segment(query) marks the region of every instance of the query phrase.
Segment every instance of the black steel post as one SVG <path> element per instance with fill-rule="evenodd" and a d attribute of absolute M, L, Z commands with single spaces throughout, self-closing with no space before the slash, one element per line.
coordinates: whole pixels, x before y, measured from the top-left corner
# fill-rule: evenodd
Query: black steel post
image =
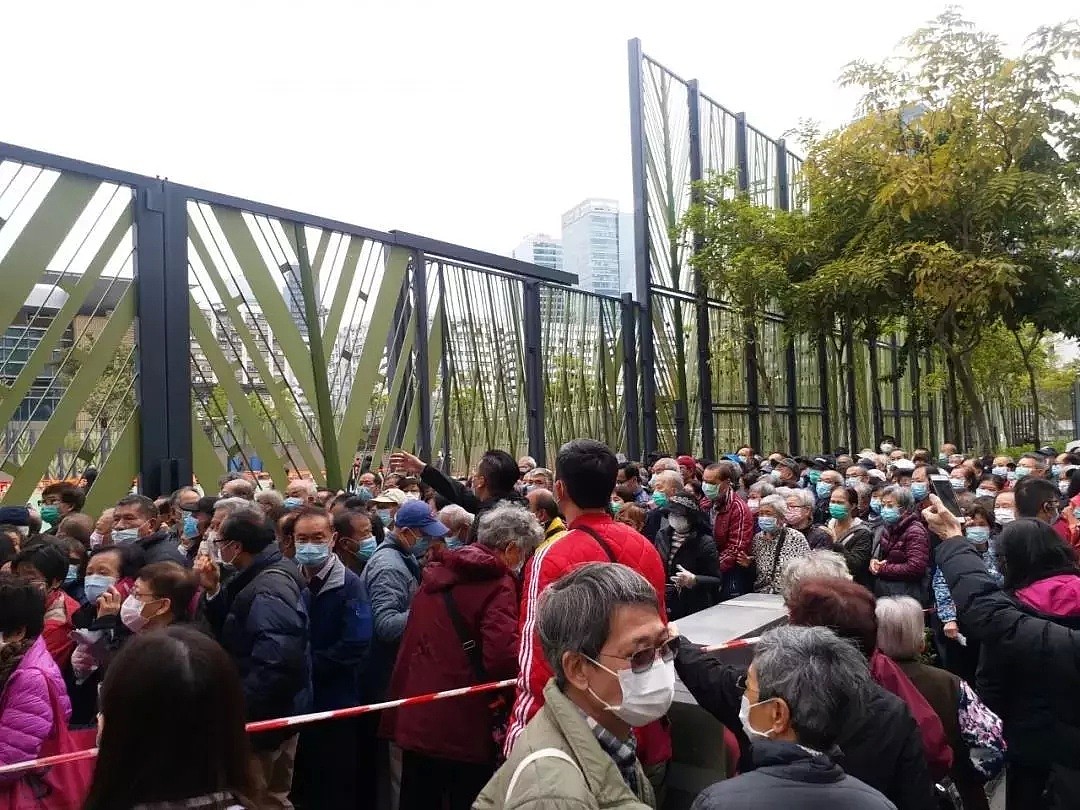
<path fill-rule="evenodd" d="M 416 439 L 417 454 L 421 459 L 430 460 L 432 451 L 432 435 L 431 393 L 432 381 L 430 377 L 428 344 L 429 336 L 428 296 L 427 283 L 427 257 L 422 251 L 414 251 L 412 258 L 413 269 L 412 278 L 415 327 L 414 350 L 415 366 L 416 394 L 419 408 L 419 422 Z"/>
<path fill-rule="evenodd" d="M 878 443 L 885 434 L 883 409 L 880 384 L 880 365 L 877 352 L 878 344 L 878 335 L 876 327 L 868 330 L 869 362 L 869 371 L 871 382 L 872 427 L 874 436 L 874 444 Z M 851 448 L 852 452 L 856 452 L 856 448 Z"/>
<path fill-rule="evenodd" d="M 899 379 L 900 357 L 896 335 L 894 334 L 890 337 L 893 373 L 892 378 L 893 400 L 894 433 L 898 446 L 904 446 L 905 439 L 903 438 L 900 396 L 901 388 Z"/>
<path fill-rule="evenodd" d="M 939 446 L 938 437 L 938 408 L 941 402 L 940 396 L 936 393 L 930 396 L 928 417 L 929 437 L 928 435 L 929 448 L 932 452 Z M 934 361 L 932 353 L 928 352 L 926 359 L 926 369 L 928 374 L 934 373 Z"/>
<path fill-rule="evenodd" d="M 169 183 L 154 180 L 136 187 L 134 223 L 135 237 L 134 273 L 137 311 L 136 356 L 139 403 L 145 425 L 153 421 L 154 429 L 140 430 L 140 492 L 154 499 L 192 482 L 190 341 L 187 251 L 187 217 L 185 196 Z"/>
<path fill-rule="evenodd" d="M 442 445 L 443 461 L 442 470 L 449 476 L 452 472 L 452 454 L 450 436 L 451 414 L 451 400 L 453 381 L 450 368 L 450 360 L 451 346 L 449 328 L 448 307 L 446 297 L 443 262 L 438 262 L 437 279 L 440 303 L 442 344 L 440 358 L 441 392 Z"/>
<path fill-rule="evenodd" d="M 541 305 L 540 286 L 538 280 L 528 279 L 524 281 L 523 294 L 527 425 L 527 432 L 529 453 L 542 468 L 546 466 L 544 427 L 545 423 L 544 406 L 544 391 L 542 345 Z"/>
<path fill-rule="evenodd" d="M 820 389 L 821 415 L 821 437 L 822 443 L 821 452 L 827 452 L 832 449 L 831 414 L 828 355 L 825 335 L 820 335 L 816 338 Z"/>
<path fill-rule="evenodd" d="M 698 357 L 698 401 L 700 415 L 701 455 L 708 460 L 716 457 L 716 449 L 712 391 L 712 353 L 707 286 L 699 273 L 695 272 L 694 279 Z M 700 100 L 698 80 L 688 81 L 689 146 L 691 190 L 691 202 L 696 205 L 704 202 L 704 193 L 700 186 L 703 179 L 703 170 L 700 116 Z M 704 248 L 704 238 L 696 232 L 693 238 L 693 247 L 695 254 Z"/>
<path fill-rule="evenodd" d="M 758 451 L 762 452 L 761 441 L 758 365 L 758 336 L 755 324 L 751 321 L 744 324 L 746 381 L 749 436 L 748 443 Z M 735 138 L 737 187 L 740 194 L 746 194 L 749 189 L 749 166 L 747 121 L 745 113 L 737 113 L 736 118 Z"/>
<path fill-rule="evenodd" d="M 642 80 L 643 57 L 641 41 L 635 38 L 628 42 L 633 196 L 634 194 L 634 234 L 637 299 L 640 304 L 639 327 L 640 362 L 639 367 L 641 383 L 643 457 L 656 452 L 658 444 L 655 368 L 655 352 L 653 325 L 647 191 L 646 145 L 644 129 L 644 96 Z"/>
<path fill-rule="evenodd" d="M 853 331 L 850 327 L 846 329 L 845 344 L 845 350 L 848 360 L 845 371 L 847 394 L 847 420 L 848 436 L 847 440 L 849 452 L 856 452 L 859 445 L 857 408 L 858 398 L 856 387 L 856 375 L 854 365 L 854 340 Z"/>
<path fill-rule="evenodd" d="M 922 399 L 920 391 L 921 385 L 921 373 L 917 343 L 913 340 L 909 340 L 908 362 L 911 366 L 913 425 L 913 448 L 923 447 L 925 436 L 922 420 L 923 418 Z"/>
<path fill-rule="evenodd" d="M 801 450 L 799 411 L 799 402 L 798 371 L 794 335 L 788 334 L 785 340 L 785 358 L 787 386 L 788 430 L 789 435 L 788 448 L 792 455 L 799 455 Z M 786 211 L 791 209 L 790 177 L 788 171 L 788 156 L 785 139 L 777 140 L 777 208 Z"/>
<path fill-rule="evenodd" d="M 626 445 L 625 451 L 628 458 L 637 459 L 641 457 L 641 430 L 638 389 L 637 348 L 636 334 L 637 306 L 630 293 L 624 293 L 620 300 L 623 375 Z"/>

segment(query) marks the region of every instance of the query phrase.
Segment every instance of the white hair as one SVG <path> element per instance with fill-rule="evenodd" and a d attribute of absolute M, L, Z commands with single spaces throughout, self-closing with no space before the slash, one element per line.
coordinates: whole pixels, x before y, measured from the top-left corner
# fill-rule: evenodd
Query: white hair
<path fill-rule="evenodd" d="M 475 517 L 474 515 L 466 510 L 462 506 L 455 504 L 451 504 L 438 511 L 436 519 L 445 526 L 452 532 L 457 531 L 463 528 L 471 528 Z"/>
<path fill-rule="evenodd" d="M 678 492 L 683 488 L 684 482 L 682 474 L 676 471 L 668 470 L 664 470 L 656 475 L 654 482 L 654 489 L 658 489 L 662 485 L 671 485 Z"/>
<path fill-rule="evenodd" d="M 678 472 L 679 468 L 677 461 L 672 458 L 666 457 L 657 460 L 654 464 L 654 468 L 659 467 L 661 471 L 671 471 Z"/>
<path fill-rule="evenodd" d="M 792 559 L 783 567 L 780 580 L 780 591 L 785 603 L 789 603 L 802 581 L 815 578 L 831 578 L 851 581 L 853 577 L 849 571 L 844 557 L 839 553 L 827 550 L 813 550 L 806 556 Z"/>
<path fill-rule="evenodd" d="M 925 639 L 924 632 L 925 625 L 922 606 L 917 600 L 908 596 L 882 597 L 877 600 L 875 611 L 878 623 L 877 642 L 879 649 L 888 657 L 897 660 L 908 660 L 917 658 L 924 648 Z"/>

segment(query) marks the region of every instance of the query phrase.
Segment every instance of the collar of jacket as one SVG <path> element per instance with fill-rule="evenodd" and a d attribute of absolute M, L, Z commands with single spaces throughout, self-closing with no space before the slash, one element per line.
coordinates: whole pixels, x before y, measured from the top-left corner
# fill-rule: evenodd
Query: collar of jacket
<path fill-rule="evenodd" d="M 272 544 L 253 558 L 251 565 L 241 571 L 229 582 L 229 588 L 233 593 L 237 593 L 253 580 L 258 573 L 267 567 L 283 559 L 283 554 L 276 544 Z"/>
<path fill-rule="evenodd" d="M 556 685 L 552 678 L 544 688 L 545 705 L 542 710 L 548 715 L 552 723 L 566 741 L 569 751 L 580 767 L 590 792 L 595 798 L 599 807 L 617 806 L 633 794 L 612 757 L 603 749 L 578 708 Z M 638 779 L 640 791 L 647 793 L 647 780 L 639 765 Z"/>
<path fill-rule="evenodd" d="M 322 578 L 322 582 L 317 588 L 318 594 L 323 594 L 344 586 L 345 582 L 345 565 L 335 553 L 331 552 L 326 576 Z M 314 584 L 315 580 L 319 575 L 315 575 L 309 584 Z"/>
<path fill-rule="evenodd" d="M 796 781 L 815 783 L 830 783 L 838 781 L 844 776 L 843 770 L 834 760 L 834 755 L 839 758 L 839 749 L 834 746 L 828 753 L 815 752 L 795 742 L 768 739 L 753 741 L 751 755 L 755 769 L 768 768 L 777 768 L 783 771 L 785 777 Z"/>
<path fill-rule="evenodd" d="M 550 521 L 545 530 L 545 539 L 550 539 L 559 533 L 566 532 L 566 526 L 560 517 L 557 516 Z"/>

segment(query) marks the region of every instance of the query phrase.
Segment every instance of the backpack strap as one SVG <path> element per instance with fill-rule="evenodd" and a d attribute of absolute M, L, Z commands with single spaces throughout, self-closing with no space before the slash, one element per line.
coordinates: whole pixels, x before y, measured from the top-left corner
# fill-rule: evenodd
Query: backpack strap
<path fill-rule="evenodd" d="M 461 643 L 462 649 L 473 668 L 477 678 L 477 683 L 483 683 L 487 681 L 487 674 L 483 663 L 482 650 L 480 645 L 469 630 L 452 594 L 451 589 L 442 591 L 443 599 L 447 609 L 449 616 Z"/>
<path fill-rule="evenodd" d="M 583 531 L 588 534 L 598 543 L 608 556 L 610 562 L 614 563 L 618 562 L 616 555 L 608 542 L 602 538 L 602 536 L 592 528 L 585 526 L 579 526 L 574 528 Z"/>
<path fill-rule="evenodd" d="M 547 758 L 555 758 L 570 763 L 578 773 L 582 773 L 575 760 L 562 750 L 555 748 L 545 748 L 536 751 L 525 757 L 516 767 L 511 777 L 504 801 L 504 806 L 509 804 L 513 792 L 520 777 L 527 766 L 540 759 Z"/>

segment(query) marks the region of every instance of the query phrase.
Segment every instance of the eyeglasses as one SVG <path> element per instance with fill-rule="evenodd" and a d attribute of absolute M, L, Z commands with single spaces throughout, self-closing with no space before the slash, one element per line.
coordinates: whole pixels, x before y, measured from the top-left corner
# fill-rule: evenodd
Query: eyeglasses
<path fill-rule="evenodd" d="M 649 670 L 658 656 L 666 663 L 674 660 L 678 647 L 678 638 L 673 638 L 654 648 L 647 648 L 639 651 L 628 657 L 599 653 L 600 656 L 628 661 L 632 672 L 636 674 L 640 674 Z"/>

